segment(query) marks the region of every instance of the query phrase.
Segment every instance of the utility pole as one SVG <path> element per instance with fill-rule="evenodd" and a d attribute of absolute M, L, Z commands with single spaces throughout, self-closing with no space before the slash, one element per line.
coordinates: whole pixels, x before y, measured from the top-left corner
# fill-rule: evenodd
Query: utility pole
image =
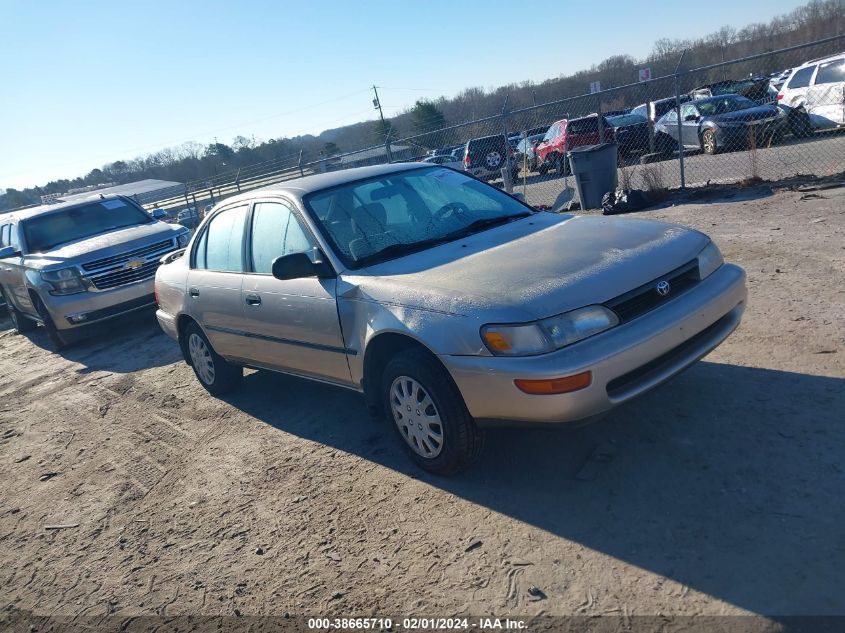
<path fill-rule="evenodd" d="M 385 145 L 388 162 L 392 163 L 393 162 L 390 144 L 390 132 L 385 121 L 379 97 L 378 98 L 377 88 L 374 84 L 372 87 L 374 91 L 375 98 L 373 100 L 374 107 L 379 111 L 382 128 L 385 133 Z"/>

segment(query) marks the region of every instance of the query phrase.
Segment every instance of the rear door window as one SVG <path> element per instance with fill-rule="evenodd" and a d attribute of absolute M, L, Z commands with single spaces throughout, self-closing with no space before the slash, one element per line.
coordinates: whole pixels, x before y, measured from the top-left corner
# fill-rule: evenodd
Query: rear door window
<path fill-rule="evenodd" d="M 839 59 L 831 62 L 820 64 L 818 72 L 815 80 L 814 85 L 837 83 L 845 82 L 845 59 Z"/>
<path fill-rule="evenodd" d="M 790 89 L 809 87 L 810 80 L 817 66 L 810 66 L 797 71 L 790 80 L 787 86 Z"/>
<path fill-rule="evenodd" d="M 243 239 L 247 205 L 221 211 L 209 223 L 198 243 L 195 253 L 195 268 L 225 272 L 240 272 L 244 271 L 243 250 Z"/>

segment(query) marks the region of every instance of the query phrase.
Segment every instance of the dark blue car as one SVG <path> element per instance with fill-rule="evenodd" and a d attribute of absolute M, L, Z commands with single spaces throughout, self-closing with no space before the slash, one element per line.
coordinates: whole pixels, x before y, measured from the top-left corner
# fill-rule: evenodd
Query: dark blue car
<path fill-rule="evenodd" d="M 679 140 L 677 111 L 673 109 L 665 114 L 655 125 L 655 147 L 658 152 L 668 153 L 677 149 L 679 142 L 686 149 L 700 149 L 709 155 L 722 151 L 748 148 L 752 143 L 759 147 L 775 142 L 781 137 L 786 120 L 784 112 L 774 105 L 760 105 L 745 97 L 733 93 L 691 101 L 680 105 L 681 136 Z"/>

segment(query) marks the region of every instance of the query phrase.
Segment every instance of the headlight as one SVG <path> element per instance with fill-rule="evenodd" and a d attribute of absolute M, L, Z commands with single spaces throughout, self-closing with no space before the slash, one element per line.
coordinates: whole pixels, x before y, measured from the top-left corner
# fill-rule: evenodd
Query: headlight
<path fill-rule="evenodd" d="M 56 295 L 65 295 L 85 292 L 86 288 L 78 271 L 74 268 L 65 268 L 57 270 L 40 272 L 42 279 L 53 287 L 49 294 Z"/>
<path fill-rule="evenodd" d="M 618 318 L 613 312 L 602 306 L 589 306 L 530 324 L 510 325 L 491 325 L 482 327 L 481 336 L 487 347 L 494 355 L 517 356 L 534 355 L 554 351 L 608 329 L 618 324 Z"/>
<path fill-rule="evenodd" d="M 724 262 L 723 256 L 716 245 L 711 241 L 699 254 L 697 258 L 698 262 L 699 277 L 702 281 L 720 267 Z"/>
<path fill-rule="evenodd" d="M 190 240 L 190 237 L 189 233 L 185 232 L 177 235 L 177 244 L 181 249 L 187 246 Z"/>

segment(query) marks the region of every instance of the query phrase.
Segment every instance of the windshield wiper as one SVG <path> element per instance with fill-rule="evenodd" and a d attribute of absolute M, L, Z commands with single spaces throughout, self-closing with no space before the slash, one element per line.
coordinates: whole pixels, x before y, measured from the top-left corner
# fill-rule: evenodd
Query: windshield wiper
<path fill-rule="evenodd" d="M 393 256 L 409 254 L 452 240 L 454 236 L 442 236 L 437 238 L 432 238 L 411 243 L 397 243 L 391 244 L 377 251 L 355 260 L 356 266 L 362 266 L 385 258 L 389 258 Z"/>
<path fill-rule="evenodd" d="M 508 223 L 514 220 L 530 216 L 532 212 L 520 212 L 520 213 L 489 218 L 477 219 L 464 227 L 446 235 L 451 238 L 469 235 L 484 229 L 499 225 Z"/>
<path fill-rule="evenodd" d="M 532 212 L 522 212 L 516 214 L 478 219 L 459 229 L 441 236 L 410 243 L 397 243 L 391 244 L 375 252 L 354 261 L 358 267 L 376 261 L 393 256 L 409 254 L 451 241 L 476 232 L 480 230 L 532 215 Z"/>

